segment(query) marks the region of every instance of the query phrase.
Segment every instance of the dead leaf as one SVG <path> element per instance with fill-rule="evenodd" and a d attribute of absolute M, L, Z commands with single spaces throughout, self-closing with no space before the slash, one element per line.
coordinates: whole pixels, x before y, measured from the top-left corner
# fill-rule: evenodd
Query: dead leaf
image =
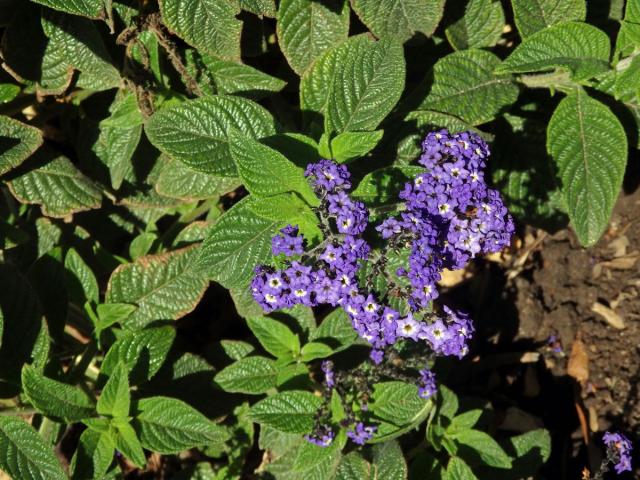
<path fill-rule="evenodd" d="M 589 360 L 587 351 L 583 342 L 578 337 L 573 343 L 571 353 L 568 360 L 567 373 L 582 385 L 589 379 Z"/>
<path fill-rule="evenodd" d="M 621 257 L 626 255 L 627 248 L 630 244 L 629 240 L 626 235 L 622 235 L 617 238 L 608 244 L 608 248 L 613 251 L 613 256 L 617 258 L 617 257 Z"/>
<path fill-rule="evenodd" d="M 596 432 L 599 431 L 598 419 L 598 415 L 596 410 L 594 406 L 590 406 L 588 407 L 589 419 L 589 427 L 592 432 Z"/>
<path fill-rule="evenodd" d="M 613 327 L 617 329 L 625 329 L 625 324 L 623 318 L 613 310 L 599 302 L 595 302 L 592 306 L 591 309 L 593 312 L 603 317 L 608 324 Z"/>

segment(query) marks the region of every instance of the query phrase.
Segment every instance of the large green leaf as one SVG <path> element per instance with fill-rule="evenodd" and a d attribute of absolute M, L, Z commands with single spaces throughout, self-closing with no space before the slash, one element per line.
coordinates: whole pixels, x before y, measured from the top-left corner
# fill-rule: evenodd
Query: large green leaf
<path fill-rule="evenodd" d="M 143 446 L 152 451 L 164 454 L 175 454 L 194 447 L 217 443 L 225 439 L 225 430 L 212 422 L 194 408 L 179 400 L 167 397 L 153 397 L 139 400 L 134 422 L 134 427 L 138 433 Z"/>
<path fill-rule="evenodd" d="M 211 278 L 228 288 L 241 287 L 248 290 L 248 284 L 253 275 L 255 266 L 269 261 L 271 257 L 271 238 L 276 232 L 277 227 L 284 222 L 264 218 L 256 215 L 251 209 L 256 200 L 249 197 L 234 206 L 221 217 L 211 229 L 201 248 L 201 254 L 197 262 L 198 266 Z"/>
<path fill-rule="evenodd" d="M 8 117 L 0 115 L 0 175 L 5 173 L 21 164 L 27 158 L 36 151 L 43 142 L 40 130 Z"/>
<path fill-rule="evenodd" d="M 351 0 L 353 8 L 357 15 L 376 37 L 394 37 L 401 41 L 407 40 L 417 32 L 422 33 L 426 36 L 431 36 L 439 23 L 443 13 L 445 0 Z"/>
<path fill-rule="evenodd" d="M 505 22 L 504 12 L 499 1 L 487 0 L 470 0 L 465 9 L 464 15 L 446 30 L 446 35 L 450 43 L 454 49 L 459 50 L 470 48 L 476 48 L 491 47 L 495 45 L 501 37 Z"/>
<path fill-rule="evenodd" d="M 56 65 L 54 69 L 67 70 L 74 68 L 81 72 L 77 86 L 93 90 L 104 90 L 117 87 L 121 84 L 120 74 L 113 64 L 106 48 L 93 22 L 85 18 L 67 15 L 57 12 L 47 11 L 43 13 L 42 24 L 45 35 L 49 38 L 44 60 L 46 63 L 49 59 Z"/>
<path fill-rule="evenodd" d="M 281 0 L 278 12 L 277 33 L 280 47 L 290 65 L 296 73 L 301 74 L 310 66 L 313 61 L 326 51 L 347 38 L 349 26 L 349 9 L 347 0 L 330 0 L 323 2 L 318 2 L 311 0 Z"/>
<path fill-rule="evenodd" d="M 259 356 L 250 356 L 238 360 L 222 370 L 216 375 L 215 380 L 222 389 L 228 392 L 255 394 L 260 394 L 264 393 L 271 388 L 275 388 L 277 384 L 278 371 L 273 360 Z"/>
<path fill-rule="evenodd" d="M 321 403 L 321 399 L 309 392 L 303 391 L 286 391 L 268 397 L 253 405 L 250 411 L 250 415 L 253 420 L 259 424 L 268 426 L 283 432 L 301 434 L 310 432 L 314 424 L 314 417 Z"/>
<path fill-rule="evenodd" d="M 8 182 L 8 186 L 13 194 L 21 203 L 34 204 L 40 205 L 43 215 L 57 218 L 62 218 L 75 213 L 98 208 L 101 204 L 101 192 L 93 182 L 76 169 L 69 159 L 63 156 L 53 157 L 47 153 L 38 156 L 40 166 Z"/>
<path fill-rule="evenodd" d="M 225 58 L 240 58 L 240 37 L 242 24 L 235 16 L 240 13 L 238 0 L 160 0 L 160 9 L 164 22 L 170 30 L 180 36 L 189 44 L 210 54 Z"/>
<path fill-rule="evenodd" d="M 175 160 L 167 159 L 166 163 L 161 169 L 155 188 L 159 194 L 168 197 L 188 201 L 192 201 L 213 198 L 223 195 L 237 188 L 241 184 L 238 179 L 231 177 L 221 177 L 204 173 L 190 168 L 183 163 Z"/>
<path fill-rule="evenodd" d="M 68 479 L 53 452 L 36 431 L 33 427 L 20 418 L 9 416 L 0 416 L 0 470 L 4 471 L 11 477 L 15 479 L 44 480 L 63 480 Z"/>
<path fill-rule="evenodd" d="M 402 47 L 397 41 L 387 40 L 374 41 L 365 35 L 359 35 L 350 38 L 344 43 L 330 50 L 320 57 L 302 77 L 300 89 L 300 101 L 303 111 L 311 115 L 316 114 L 325 115 L 325 129 L 329 132 L 374 130 L 396 104 L 404 87 L 405 68 Z"/>
<path fill-rule="evenodd" d="M 561 190 L 566 201 L 569 217 L 581 243 L 587 247 L 595 244 L 607 227 L 615 201 L 620 191 L 627 160 L 627 141 L 624 129 L 614 114 L 603 104 L 580 91 L 563 99 L 556 109 L 549 123 L 547 131 L 547 148 L 557 165 L 561 182 Z"/>
<path fill-rule="evenodd" d="M 257 15 L 263 15 L 269 17 L 276 17 L 276 9 L 275 0 L 240 0 L 240 5 L 242 9 L 249 11 Z"/>
<path fill-rule="evenodd" d="M 453 115 L 473 125 L 477 125 L 493 120 L 501 110 L 515 101 L 518 95 L 518 89 L 509 75 L 497 75 L 493 71 L 500 63 L 500 59 L 492 53 L 486 51 L 473 49 L 456 52 L 446 56 L 437 61 L 432 70 L 432 81 L 429 92 L 417 110 L 432 110 Z"/>
<path fill-rule="evenodd" d="M 537 32 L 555 24 L 573 20 L 582 21 L 586 18 L 586 5 L 584 0 L 511 0 L 514 14 L 515 23 L 522 38 L 525 38 Z"/>
<path fill-rule="evenodd" d="M 91 398 L 81 389 L 46 377 L 32 366 L 25 366 L 22 371 L 22 385 L 24 393 L 31 404 L 40 412 L 46 416 L 61 419 L 70 422 L 75 422 L 95 415 L 95 407 Z"/>
<path fill-rule="evenodd" d="M 208 285 L 208 281 L 193 265 L 199 251 L 192 246 L 181 250 L 138 258 L 135 262 L 118 267 L 112 274 L 107 288 L 106 301 L 112 303 L 127 303 L 137 305 L 137 310 L 124 322 L 127 328 L 140 328 L 156 320 L 174 320 L 180 318 L 193 310 L 199 301 Z"/>
<path fill-rule="evenodd" d="M 266 109 L 248 99 L 230 96 L 213 96 L 184 102 L 178 105 L 159 110 L 147 122 L 145 130 L 151 142 L 158 148 L 172 158 L 183 162 L 192 168 L 207 173 L 236 178 L 237 172 L 229 151 L 228 135 L 231 129 L 235 129 L 250 137 L 259 138 L 275 134 L 276 130 L 274 120 Z"/>
<path fill-rule="evenodd" d="M 103 0 L 31 0 L 42 5 L 64 12 L 96 19 L 104 18 L 105 12 L 105 4 Z"/>
<path fill-rule="evenodd" d="M 408 473 L 408 468 L 401 448 L 397 441 L 389 441 L 384 443 L 373 445 L 373 462 L 376 468 L 376 479 L 385 480 L 406 480 Z"/>
<path fill-rule="evenodd" d="M 231 155 L 235 163 L 240 178 L 249 192 L 257 196 L 272 196 L 280 193 L 293 192 L 299 193 L 309 204 L 318 205 L 319 201 L 309 184 L 304 176 L 304 170 L 293 163 L 280 153 L 269 147 L 236 132 L 232 132 L 229 136 Z"/>
<path fill-rule="evenodd" d="M 557 24 L 535 33 L 526 39 L 494 70 L 498 73 L 518 73 L 548 71 L 556 68 L 567 69 L 576 81 L 584 80 L 606 71 L 608 67 L 610 52 L 610 42 L 608 36 L 602 31 L 595 27 L 585 23 L 573 22 Z"/>

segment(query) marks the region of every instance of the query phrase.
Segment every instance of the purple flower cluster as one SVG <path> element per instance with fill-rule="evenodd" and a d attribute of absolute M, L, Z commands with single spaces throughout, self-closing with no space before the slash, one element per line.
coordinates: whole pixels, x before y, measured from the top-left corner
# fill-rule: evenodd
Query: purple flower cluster
<path fill-rule="evenodd" d="M 363 445 L 372 438 L 376 431 L 378 427 L 371 425 L 365 426 L 362 422 L 358 422 L 353 428 L 347 431 L 347 437 L 355 443 L 359 445 Z"/>
<path fill-rule="evenodd" d="M 428 369 L 423 369 L 419 371 L 420 377 L 418 384 L 419 388 L 418 393 L 420 398 L 427 399 L 434 395 L 437 390 L 436 378 L 434 373 Z"/>
<path fill-rule="evenodd" d="M 631 460 L 632 444 L 629 439 L 622 434 L 616 433 L 606 432 L 603 437 L 603 440 L 608 450 L 608 458 L 611 458 L 611 461 L 615 462 L 614 468 L 617 474 L 627 471 L 631 471 Z"/>
<path fill-rule="evenodd" d="M 399 197 L 405 201 L 406 209 L 398 218 L 388 218 L 377 228 L 385 239 L 395 239 L 397 243 L 411 243 L 411 250 L 408 269 L 402 269 L 397 273 L 408 278 L 412 287 L 410 303 L 414 311 L 426 307 L 439 295 L 435 284 L 441 279 L 441 271 L 446 268 L 452 270 L 464 268 L 467 262 L 478 254 L 496 252 L 509 245 L 514 229 L 514 224 L 498 192 L 489 188 L 484 181 L 484 170 L 489 152 L 487 144 L 476 134 L 469 132 L 450 134 L 445 130 L 428 134 L 423 143 L 423 153 L 419 161 L 427 170 L 405 186 Z"/>
<path fill-rule="evenodd" d="M 335 437 L 335 433 L 333 431 L 329 426 L 325 425 L 321 425 L 317 431 L 304 437 L 309 442 L 321 447 L 326 447 L 332 444 Z"/>

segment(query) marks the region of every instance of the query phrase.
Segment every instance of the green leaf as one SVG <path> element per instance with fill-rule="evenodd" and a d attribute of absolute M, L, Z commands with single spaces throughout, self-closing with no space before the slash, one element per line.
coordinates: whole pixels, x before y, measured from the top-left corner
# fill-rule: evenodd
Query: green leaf
<path fill-rule="evenodd" d="M 428 37 L 433 34 L 441 19 L 444 7 L 444 0 L 352 0 L 353 9 L 361 20 L 377 38 L 388 37 L 394 37 L 403 42 L 409 39 L 418 31 Z"/>
<path fill-rule="evenodd" d="M 261 263 L 266 263 L 271 257 L 271 238 L 280 222 L 257 216 L 251 211 L 251 207 L 255 200 L 250 196 L 230 208 L 216 223 L 210 231 L 201 248 L 201 254 L 197 261 L 197 265 L 211 278 L 227 288 L 240 287 L 248 289 L 249 280 L 253 277 L 255 266 Z"/>
<path fill-rule="evenodd" d="M 608 36 L 602 31 L 595 27 L 585 23 L 571 22 L 566 22 L 549 27 L 534 34 L 526 39 L 495 69 L 495 73 L 518 73 L 548 71 L 557 68 L 568 70 L 575 81 L 582 81 L 607 71 L 610 53 L 610 42 Z"/>
<path fill-rule="evenodd" d="M 44 480 L 63 480 L 67 478 L 53 452 L 36 431 L 33 427 L 20 418 L 9 416 L 0 416 L 0 469 L 7 473 L 11 477 L 15 479 Z"/>
<path fill-rule="evenodd" d="M 146 463 L 145 455 L 140 441 L 135 431 L 125 418 L 113 422 L 117 430 L 115 437 L 115 447 L 126 457 L 134 463 L 137 467 L 142 468 Z"/>
<path fill-rule="evenodd" d="M 373 445 L 373 463 L 377 472 L 377 478 L 387 480 L 405 480 L 408 475 L 408 468 L 400 445 L 395 441 L 389 441 L 384 443 Z"/>
<path fill-rule="evenodd" d="M 123 332 L 109 350 L 101 366 L 101 374 L 111 375 L 119 363 L 123 363 L 129 373 L 130 383 L 135 384 L 150 380 L 157 373 L 164 363 L 173 344 L 176 334 L 175 329 L 170 326 L 162 327 L 148 327 L 141 330 Z"/>
<path fill-rule="evenodd" d="M 374 384 L 373 401 L 370 406 L 371 412 L 377 417 L 389 423 L 400 426 L 405 425 L 412 422 L 420 411 L 430 402 L 422 399 L 418 395 L 416 386 L 398 381 L 391 381 Z"/>
<path fill-rule="evenodd" d="M 510 445 L 511 449 L 510 452 L 515 457 L 513 463 L 513 471 L 523 478 L 529 476 L 535 476 L 540 468 L 547 462 L 551 452 L 551 438 L 548 431 L 542 429 L 538 429 L 510 438 Z"/>
<path fill-rule="evenodd" d="M 226 392 L 253 394 L 261 394 L 276 386 L 277 382 L 278 371 L 273 360 L 259 356 L 244 357 L 225 368 L 216 375 L 215 380 Z"/>
<path fill-rule="evenodd" d="M 240 178 L 248 191 L 254 195 L 265 197 L 288 192 L 297 192 L 311 205 L 316 205 L 320 202 L 304 176 L 304 170 L 293 163 L 281 154 L 257 141 L 235 132 L 229 134 L 230 152 L 236 166 Z"/>
<path fill-rule="evenodd" d="M 458 455 L 462 457 L 466 458 L 468 454 L 473 453 L 472 459 L 477 455 L 481 460 L 483 465 L 499 468 L 507 469 L 512 467 L 512 460 L 494 439 L 490 436 L 482 431 L 470 429 L 448 434 L 448 437 L 454 440 L 457 444 Z"/>
<path fill-rule="evenodd" d="M 472 125 L 478 125 L 493 120 L 503 108 L 515 102 L 519 93 L 518 88 L 513 82 L 510 76 L 494 74 L 494 70 L 500 63 L 500 59 L 492 53 L 486 51 L 472 49 L 453 53 L 442 58 L 436 62 L 432 70 L 433 80 L 429 93 L 419 106 L 419 110 L 432 110 L 453 115 Z"/>
<path fill-rule="evenodd" d="M 450 433 L 462 430 L 467 430 L 473 428 L 481 416 L 483 412 L 481 409 L 474 409 L 465 412 L 456 416 L 452 419 L 451 423 L 447 428 L 447 433 Z"/>
<path fill-rule="evenodd" d="M 263 15 L 269 17 L 276 17 L 276 9 L 275 0 L 240 0 L 240 5 L 243 10 L 249 11 L 257 15 Z"/>
<path fill-rule="evenodd" d="M 150 141 L 159 149 L 173 159 L 180 160 L 190 167 L 206 173 L 230 177 L 237 177 L 235 165 L 230 155 L 228 139 L 229 131 L 235 129 L 252 138 L 262 138 L 276 133 L 274 120 L 268 111 L 256 103 L 240 97 L 224 96 L 211 96 L 185 102 L 159 110 L 148 120 L 145 129 Z"/>
<path fill-rule="evenodd" d="M 231 59 L 240 57 L 240 45 L 241 23 L 236 17 L 240 12 L 239 5 L 236 0 L 161 0 L 159 4 L 162 17 L 167 27 L 191 45 L 209 54 Z"/>
<path fill-rule="evenodd" d="M 192 246 L 183 249 L 156 255 L 141 257 L 134 262 L 120 266 L 112 274 L 106 291 L 106 301 L 112 303 L 127 303 L 137 305 L 137 310 L 128 318 L 123 326 L 134 329 L 142 327 L 158 319 L 169 320 L 176 320 L 190 312 L 196 307 L 208 285 L 208 281 L 193 265 L 200 251 Z"/>
<path fill-rule="evenodd" d="M 360 453 L 356 451 L 353 451 L 346 455 L 342 458 L 336 472 L 335 480 L 369 480 L 372 476 L 372 467 L 370 463 L 362 457 Z"/>
<path fill-rule="evenodd" d="M 420 173 L 424 173 L 425 169 L 417 166 L 404 166 L 402 167 L 385 167 L 374 171 L 366 175 L 360 182 L 352 194 L 354 198 L 363 202 L 370 206 L 378 206 L 401 201 L 398 196 L 407 182 L 411 182 L 414 177 Z"/>
<path fill-rule="evenodd" d="M 134 305 L 123 303 L 105 303 L 97 306 L 97 313 L 99 321 L 98 320 L 97 330 L 100 331 L 108 328 L 116 323 L 124 323 L 138 308 Z"/>
<path fill-rule="evenodd" d="M 104 17 L 105 13 L 105 8 L 103 0 L 31 0 L 42 5 L 64 12 L 76 15 L 84 16 L 93 19 L 100 19 Z"/>
<path fill-rule="evenodd" d="M 337 308 L 328 315 L 324 319 L 318 328 L 310 335 L 310 340 L 316 342 L 321 342 L 331 347 L 335 353 L 343 350 L 349 347 L 358 339 L 358 335 L 353 328 L 349 319 L 345 311 L 341 308 Z"/>
<path fill-rule="evenodd" d="M 329 49 L 347 38 L 349 26 L 349 9 L 347 0 L 332 0 L 322 3 L 311 0 L 281 0 L 277 16 L 277 34 L 280 47 L 292 69 L 300 75 L 311 65 L 313 61 Z"/>
<path fill-rule="evenodd" d="M 94 273 L 75 249 L 71 248 L 67 252 L 64 265 L 66 274 L 65 279 L 66 287 L 70 298 L 79 306 L 83 305 L 87 301 L 91 301 L 97 303 L 99 300 L 99 287 Z"/>
<path fill-rule="evenodd" d="M 71 463 L 72 480 L 99 479 L 103 478 L 112 462 L 114 457 L 114 446 L 112 441 L 108 434 L 101 433 L 88 429 L 82 433 Z"/>
<path fill-rule="evenodd" d="M 584 21 L 586 16 L 586 6 L 584 0 L 511 0 L 516 25 L 520 34 L 523 39 L 537 32 L 555 24 L 573 20 L 580 21 Z"/>
<path fill-rule="evenodd" d="M 240 181 L 236 178 L 215 176 L 192 169 L 182 162 L 168 159 L 166 163 L 162 168 L 155 186 L 156 191 L 161 195 L 190 202 L 198 200 L 213 198 L 220 196 L 234 190 L 240 185 Z"/>
<path fill-rule="evenodd" d="M 499 1 L 487 0 L 470 0 L 466 7 L 463 17 L 450 26 L 446 31 L 447 38 L 454 49 L 459 50 L 474 48 L 493 47 L 498 41 L 502 35 L 505 22 L 504 12 Z"/>
<path fill-rule="evenodd" d="M 449 461 L 446 471 L 443 476 L 443 480 L 478 480 L 474 474 L 469 466 L 461 459 L 457 457 L 452 457 Z"/>
<path fill-rule="evenodd" d="M 347 163 L 361 157 L 363 157 L 372 150 L 373 150 L 382 138 L 384 132 L 381 130 L 370 132 L 345 132 L 338 135 L 331 140 L 331 151 L 333 159 L 340 163 Z"/>
<path fill-rule="evenodd" d="M 570 219 L 580 241 L 584 246 L 590 246 L 596 243 L 606 228 L 616 199 L 620 191 L 627 161 L 627 141 L 624 129 L 614 114 L 603 104 L 580 91 L 563 99 L 555 110 L 547 129 L 547 148 L 557 165 L 561 182 L 561 190 L 566 202 Z"/>
<path fill-rule="evenodd" d="M 226 356 L 235 361 L 239 360 L 246 357 L 255 351 L 254 346 L 249 343 L 243 341 L 237 340 L 221 340 L 220 345 Z"/>
<path fill-rule="evenodd" d="M 5 173 L 21 164 L 27 158 L 31 155 L 42 145 L 43 141 L 40 130 L 8 117 L 0 114 L 0 175 Z"/>
<path fill-rule="evenodd" d="M 128 371 L 126 367 L 123 363 L 119 363 L 113 370 L 109 378 L 102 391 L 97 404 L 97 410 L 100 415 L 110 416 L 117 418 L 125 418 L 129 416 L 130 406 L 131 401 L 129 388 L 128 375 Z"/>
<path fill-rule="evenodd" d="M 212 422 L 199 412 L 187 404 L 177 399 L 165 397 L 151 397 L 139 401 L 134 423 L 135 428 L 139 433 L 140 440 L 143 446 L 152 451 L 164 454 L 176 454 L 184 450 L 213 443 L 218 443 L 225 440 L 225 430 Z"/>
<path fill-rule="evenodd" d="M 7 103 L 11 101 L 17 97 L 21 93 L 21 88 L 17 85 L 6 83 L 0 83 L 0 104 Z"/>
<path fill-rule="evenodd" d="M 302 110 L 309 114 L 320 114 L 325 116 L 325 128 L 326 132 L 362 131 L 375 129 L 396 104 L 404 88 L 405 67 L 402 47 L 397 41 L 386 39 L 375 42 L 366 35 L 359 35 L 350 38 L 342 44 L 328 51 L 316 60 L 311 68 L 306 71 L 301 80 L 300 99 Z"/>
<path fill-rule="evenodd" d="M 266 398 L 253 405 L 250 411 L 250 415 L 253 421 L 262 425 L 268 426 L 280 431 L 288 433 L 295 433 L 299 434 L 308 433 L 312 430 L 314 423 L 314 417 L 321 403 L 321 399 L 306 391 L 285 391 Z"/>
<path fill-rule="evenodd" d="M 43 215 L 58 218 L 63 218 L 75 213 L 98 208 L 101 204 L 101 192 L 93 182 L 76 169 L 69 159 L 63 156 L 52 157 L 44 153 L 37 157 L 46 163 L 8 182 L 9 189 L 19 202 L 23 203 L 40 205 Z"/>
<path fill-rule="evenodd" d="M 268 317 L 256 317 L 247 319 L 247 324 L 260 343 L 266 351 L 279 358 L 287 358 L 297 355 L 300 351 L 300 342 L 298 336 L 291 331 L 285 324 Z"/>
<path fill-rule="evenodd" d="M 119 87 L 122 81 L 119 73 L 113 64 L 109 54 L 95 26 L 91 20 L 85 18 L 67 15 L 57 12 L 43 10 L 42 24 L 45 35 L 49 38 L 45 55 L 45 62 L 49 59 L 55 64 L 55 70 L 69 71 L 71 67 L 79 70 L 81 74 L 77 82 L 77 86 L 93 90 L 104 90 Z"/>
<path fill-rule="evenodd" d="M 441 384 L 438 389 L 438 413 L 443 416 L 449 419 L 453 419 L 458 410 L 459 406 L 459 402 L 456 394 L 447 387 Z"/>
<path fill-rule="evenodd" d="M 304 345 L 301 350 L 301 357 L 304 362 L 309 362 L 316 359 L 325 358 L 333 354 L 334 352 L 332 348 L 328 345 L 324 343 L 318 342 L 311 342 Z"/>
<path fill-rule="evenodd" d="M 69 423 L 78 421 L 95 415 L 95 407 L 92 400 L 85 392 L 78 388 L 46 377 L 33 367 L 26 365 L 22 371 L 22 385 L 24 393 L 31 404 L 40 412 L 48 417 L 62 419 Z"/>

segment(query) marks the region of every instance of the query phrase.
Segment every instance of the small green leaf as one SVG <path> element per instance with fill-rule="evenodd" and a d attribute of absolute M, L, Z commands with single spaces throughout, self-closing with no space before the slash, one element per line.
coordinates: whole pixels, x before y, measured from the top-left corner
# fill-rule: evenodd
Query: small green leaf
<path fill-rule="evenodd" d="M 604 105 L 580 91 L 563 99 L 556 109 L 548 125 L 547 132 L 547 148 L 557 165 L 561 182 L 560 189 L 566 201 L 569 217 L 581 243 L 587 247 L 595 244 L 607 227 L 615 201 L 620 191 L 627 161 L 627 139 L 623 128 L 616 116 Z"/>
<path fill-rule="evenodd" d="M 470 48 L 474 48 L 493 47 L 501 37 L 505 23 L 504 11 L 499 1 L 487 0 L 470 0 L 466 7 L 463 17 L 450 26 L 446 31 L 447 38 L 454 49 L 459 50 Z"/>
<path fill-rule="evenodd" d="M 353 192 L 353 197 L 365 203 L 370 206 L 378 206 L 401 201 L 398 196 L 407 182 L 411 182 L 414 176 L 424 172 L 424 168 L 416 166 L 404 166 L 402 167 L 385 167 L 374 171 L 366 175 L 360 182 Z"/>
<path fill-rule="evenodd" d="M 130 406 L 131 401 L 130 396 L 128 377 L 128 371 L 123 363 L 119 363 L 113 371 L 103 389 L 97 404 L 97 410 L 99 414 L 119 418 L 125 418 L 129 416 Z"/>
<path fill-rule="evenodd" d="M 3 115 L 0 115 L 0 175 L 5 173 L 21 164 L 27 158 L 37 150 L 43 142 L 42 136 L 40 130 Z"/>
<path fill-rule="evenodd" d="M 497 56 L 490 52 L 474 49 L 469 49 L 453 53 L 439 59 L 433 67 L 432 74 L 434 79 L 429 92 L 417 110 L 432 110 L 453 115 L 472 125 L 478 125 L 493 120 L 502 109 L 511 104 L 517 99 L 519 91 L 509 75 L 497 75 L 494 71 L 501 61 Z"/>
<path fill-rule="evenodd" d="M 377 417 L 390 423 L 400 426 L 410 423 L 428 402 L 418 397 L 417 386 L 397 381 L 391 381 L 374 384 L 373 401 L 370 407 L 371 412 Z"/>
<path fill-rule="evenodd" d="M 117 323 L 123 323 L 139 308 L 135 305 L 124 303 L 105 303 L 97 306 L 97 313 L 99 321 L 97 326 L 99 331 L 103 330 Z"/>
<path fill-rule="evenodd" d="M 291 331 L 285 324 L 268 317 L 256 317 L 247 319 L 247 323 L 252 332 L 266 351 L 279 358 L 287 358 L 297 355 L 300 351 L 300 344 L 298 336 Z"/>
<path fill-rule="evenodd" d="M 331 140 L 331 157 L 340 163 L 347 163 L 361 157 L 363 157 L 372 150 L 373 150 L 382 138 L 384 132 L 381 130 L 370 132 L 345 132 L 338 135 Z"/>
<path fill-rule="evenodd" d="M 481 460 L 484 465 L 506 469 L 511 468 L 512 464 L 512 460 L 494 439 L 483 431 L 468 429 L 449 434 L 448 437 L 454 440 L 457 444 L 458 455 L 465 458 L 472 453 L 474 454 L 473 458 L 477 455 Z"/>
<path fill-rule="evenodd" d="M 253 405 L 250 411 L 250 415 L 253 420 L 259 424 L 268 426 L 283 432 L 300 434 L 308 433 L 312 430 L 314 422 L 314 417 L 321 403 L 321 399 L 306 391 L 285 391 L 266 398 Z"/>
<path fill-rule="evenodd" d="M 72 480 L 98 479 L 103 478 L 112 462 L 114 457 L 114 445 L 109 435 L 105 433 L 101 433 L 88 429 L 82 433 L 71 463 Z"/>
<path fill-rule="evenodd" d="M 165 397 L 153 397 L 140 400 L 134 422 L 135 427 L 139 433 L 141 443 L 146 449 L 164 454 L 176 454 L 184 450 L 196 447 L 224 441 L 225 437 L 225 430 L 212 422 L 199 412 L 187 404 L 177 399 Z"/>
<path fill-rule="evenodd" d="M 315 342 L 320 342 L 330 346 L 335 353 L 343 350 L 349 347 L 358 339 L 358 335 L 353 328 L 349 319 L 345 311 L 341 308 L 338 308 L 326 316 L 318 328 L 311 334 L 310 339 Z"/>
<path fill-rule="evenodd" d="M 332 348 L 328 345 L 323 343 L 317 342 L 310 342 L 303 346 L 301 350 L 301 354 L 303 362 L 309 362 L 316 359 L 325 358 L 333 354 L 334 352 Z"/>
<path fill-rule="evenodd" d="M 589 24 L 576 22 L 567 22 L 552 26 L 533 34 L 522 42 L 494 71 L 499 74 L 548 71 L 557 68 L 567 69 L 575 81 L 582 81 L 607 71 L 610 53 L 610 42 L 608 37 L 604 32 Z"/>
<path fill-rule="evenodd" d="M 63 480 L 68 479 L 53 452 L 33 427 L 20 418 L 9 416 L 0 416 L 0 469 L 15 479 L 44 480 Z"/>
<path fill-rule="evenodd" d="M 451 420 L 455 417 L 459 407 L 459 403 L 456 394 L 447 387 L 441 384 L 438 389 L 438 405 L 439 403 L 438 412 L 439 414 Z"/>
<path fill-rule="evenodd" d="M 586 5 L 584 0 L 511 0 L 513 8 L 515 22 L 520 34 L 523 39 L 537 32 L 555 24 L 573 20 L 580 21 L 584 21 L 586 16 Z"/>
<path fill-rule="evenodd" d="M 216 375 L 215 380 L 223 389 L 228 392 L 252 394 L 261 394 L 276 386 L 277 382 L 278 371 L 273 360 L 264 357 L 256 356 L 251 356 L 240 359 L 225 368 Z"/>
<path fill-rule="evenodd" d="M 362 21 L 378 38 L 387 37 L 394 37 L 405 42 L 418 31 L 428 37 L 432 35 L 436 29 L 442 16 L 445 2 L 440 0 L 352 0 L 353 9 Z"/>
<path fill-rule="evenodd" d="M 221 340 L 220 345 L 226 355 L 232 360 L 236 361 L 246 357 L 255 351 L 254 346 L 249 343 L 239 340 Z"/>
<path fill-rule="evenodd" d="M 126 419 L 119 419 L 113 422 L 116 428 L 117 432 L 115 435 L 115 446 L 122 454 L 134 463 L 137 467 L 142 468 L 146 463 L 146 458 L 140 441 L 135 431 Z"/>
<path fill-rule="evenodd" d="M 132 240 L 129 246 L 129 254 L 132 260 L 135 260 L 139 258 L 148 254 L 152 248 L 154 243 L 158 240 L 158 236 L 152 232 L 143 232 Z"/>
<path fill-rule="evenodd" d="M 188 101 L 157 111 L 147 122 L 145 129 L 150 141 L 159 149 L 170 157 L 183 162 L 191 168 L 210 174 L 231 177 L 237 177 L 235 165 L 230 155 L 228 139 L 229 131 L 235 129 L 252 138 L 260 138 L 275 134 L 275 121 L 267 110 L 250 100 L 240 97 L 216 95 Z"/>
<path fill-rule="evenodd" d="M 452 457 L 449 461 L 446 471 L 443 476 L 443 480 L 479 480 L 474 474 L 469 466 L 461 459 L 457 457 Z"/>
<path fill-rule="evenodd" d="M 231 59 L 240 57 L 240 46 L 241 22 L 235 17 L 240 13 L 238 1 L 224 0 L 161 0 L 159 4 L 162 17 L 167 27 L 191 45 L 213 55 Z"/>
<path fill-rule="evenodd" d="M 21 93 L 21 88 L 17 85 L 6 83 L 0 83 L 0 104 L 7 103 L 11 101 L 17 97 Z"/>
<path fill-rule="evenodd" d="M 540 468 L 547 462 L 551 452 L 551 438 L 549 432 L 543 429 L 537 429 L 511 438 L 510 441 L 511 450 L 508 451 L 515 457 L 513 463 L 513 471 L 523 478 L 529 476 L 535 476 Z"/>
<path fill-rule="evenodd" d="M 451 423 L 447 428 L 447 434 L 453 433 L 457 431 L 466 430 L 473 428 L 483 413 L 481 409 L 476 409 L 468 411 L 456 416 L 452 419 Z"/>
<path fill-rule="evenodd" d="M 70 248 L 66 254 L 64 267 L 66 272 L 65 279 L 66 286 L 69 297 L 79 305 L 84 305 L 85 301 L 99 302 L 99 287 L 94 273 L 75 249 Z"/>
<path fill-rule="evenodd" d="M 126 328 L 141 328 L 158 319 L 174 320 L 182 317 L 194 309 L 208 286 L 208 280 L 193 266 L 199 252 L 195 247 L 187 247 L 183 249 L 156 255 L 152 255 L 139 258 L 135 262 L 119 266 L 111 275 L 106 294 L 106 301 L 112 303 L 127 303 L 137 305 L 137 310 L 123 323 Z"/>
<path fill-rule="evenodd" d="M 304 176 L 304 170 L 293 163 L 277 151 L 234 131 L 230 133 L 229 137 L 231 157 L 234 161 L 240 178 L 249 192 L 257 196 L 269 196 L 289 192 L 298 192 L 309 204 L 317 206 L 320 202 Z"/>
<path fill-rule="evenodd" d="M 295 72 L 301 75 L 317 57 L 329 49 L 347 38 L 349 26 L 349 9 L 347 0 L 331 0 L 326 4 L 315 2 L 311 0 L 282 0 L 278 10 L 277 33 L 280 46 L 289 64 Z"/>

